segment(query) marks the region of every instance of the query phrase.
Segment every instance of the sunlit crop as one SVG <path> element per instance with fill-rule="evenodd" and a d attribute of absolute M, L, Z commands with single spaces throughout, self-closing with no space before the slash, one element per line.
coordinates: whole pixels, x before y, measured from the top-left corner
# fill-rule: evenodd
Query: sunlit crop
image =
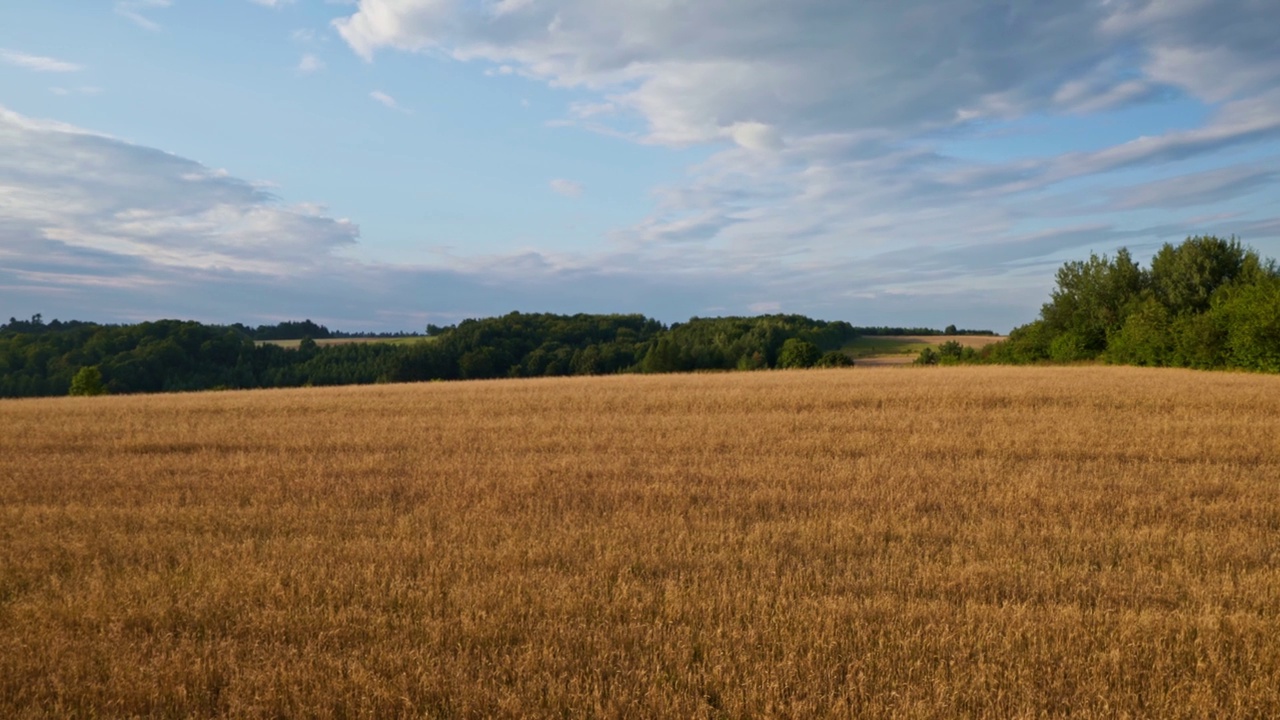
<path fill-rule="evenodd" d="M 1280 714 L 1280 377 L 1115 368 L 966 368 L 614 377 L 0 402 L 0 717 L 128 716 L 343 717 L 1265 717 Z"/>

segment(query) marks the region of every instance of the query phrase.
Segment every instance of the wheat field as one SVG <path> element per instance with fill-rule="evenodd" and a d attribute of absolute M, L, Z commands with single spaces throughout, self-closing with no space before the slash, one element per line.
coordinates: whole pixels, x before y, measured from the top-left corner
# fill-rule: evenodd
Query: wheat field
<path fill-rule="evenodd" d="M 626 717 L 645 718 L 852 717 L 1273 717 L 1280 714 L 1280 377 L 1116 368 L 957 367 L 613 377 L 0 402 L 0 717 Z"/>

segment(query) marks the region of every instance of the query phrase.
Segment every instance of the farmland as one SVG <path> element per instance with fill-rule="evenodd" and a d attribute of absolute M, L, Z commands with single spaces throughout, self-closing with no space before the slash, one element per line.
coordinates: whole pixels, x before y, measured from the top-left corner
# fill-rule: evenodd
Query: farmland
<path fill-rule="evenodd" d="M 876 367 L 909 363 L 917 357 L 921 350 L 928 348 L 935 348 L 947 342 L 956 342 L 963 346 L 978 349 L 1006 338 L 993 335 L 864 335 L 847 344 L 841 349 L 863 367 Z"/>
<path fill-rule="evenodd" d="M 1112 367 L 956 367 L 606 377 L 5 401 L 0 408 L 0 716 L 800 717 L 1135 717 L 1275 716 L 1280 704 L 1280 377 Z"/>

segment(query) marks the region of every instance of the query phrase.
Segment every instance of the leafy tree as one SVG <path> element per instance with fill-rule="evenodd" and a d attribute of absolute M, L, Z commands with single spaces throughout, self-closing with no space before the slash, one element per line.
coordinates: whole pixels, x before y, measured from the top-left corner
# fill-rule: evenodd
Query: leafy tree
<path fill-rule="evenodd" d="M 1226 240 L 1215 237 L 1201 236 L 1189 238 L 1177 247 L 1166 243 L 1154 257 L 1151 264 L 1151 287 L 1157 299 L 1174 315 L 1207 312 L 1213 292 L 1240 275 L 1245 270 L 1247 253 L 1236 238 Z M 1256 264 L 1256 254 L 1252 262 Z"/>
<path fill-rule="evenodd" d="M 1222 319 L 1220 325 L 1226 329 L 1226 353 L 1231 365 L 1255 371 L 1280 372 L 1280 278 L 1270 277 L 1253 284 L 1243 286 L 1223 295 L 1212 316 Z"/>
<path fill-rule="evenodd" d="M 1129 313 L 1124 325 L 1109 337 L 1106 357 L 1109 362 L 1149 366 L 1161 366 L 1169 364 L 1173 359 L 1175 347 L 1175 338 L 1172 332 L 1172 319 L 1166 307 L 1151 295 L 1137 303 Z"/>
<path fill-rule="evenodd" d="M 1058 271 L 1058 286 L 1037 321 L 1014 330 L 1006 341 L 987 347 L 981 356 L 993 362 L 1075 361 L 1103 357 L 1109 362 L 1156 366 L 1179 366 L 1204 369 L 1231 367 L 1280 372 L 1280 273 L 1274 260 L 1264 260 L 1234 238 L 1190 237 L 1178 246 L 1166 244 L 1155 255 L 1149 272 L 1138 267 L 1124 249 L 1112 260 L 1094 255 L 1086 262 L 1069 262 Z"/>
<path fill-rule="evenodd" d="M 641 365 L 643 372 L 650 373 L 668 373 L 680 371 L 679 349 L 670 337 L 663 336 L 654 343 L 645 355 Z"/>
<path fill-rule="evenodd" d="M 103 381 L 101 370 L 96 366 L 87 366 L 80 369 L 71 380 L 69 394 L 73 396 L 98 396 L 107 394 L 108 390 Z"/>
<path fill-rule="evenodd" d="M 1041 320 L 1052 338 L 1047 345 L 1048 356 L 1054 360 L 1065 362 L 1095 358 L 1105 350 L 1108 335 L 1119 330 L 1124 324 L 1126 310 L 1148 284 L 1146 275 L 1132 258 L 1127 249 L 1120 249 L 1114 259 L 1092 253 L 1089 260 L 1068 262 L 1057 272 L 1057 288 L 1053 291 L 1050 302 L 1042 307 Z"/>
<path fill-rule="evenodd" d="M 784 342 L 778 357 L 778 368 L 791 369 L 810 368 L 817 364 L 822 355 L 821 350 L 814 343 L 797 338 L 790 338 Z"/>

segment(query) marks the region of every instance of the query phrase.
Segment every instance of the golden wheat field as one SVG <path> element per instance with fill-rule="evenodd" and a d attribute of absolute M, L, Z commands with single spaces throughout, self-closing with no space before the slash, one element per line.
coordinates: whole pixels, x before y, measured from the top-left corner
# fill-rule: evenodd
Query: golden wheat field
<path fill-rule="evenodd" d="M 916 717 L 1273 717 L 1280 713 L 1280 377 L 1114 368 L 975 368 L 971 367 L 622 377 L 0 402 L 0 716 L 7 717 Z"/>

